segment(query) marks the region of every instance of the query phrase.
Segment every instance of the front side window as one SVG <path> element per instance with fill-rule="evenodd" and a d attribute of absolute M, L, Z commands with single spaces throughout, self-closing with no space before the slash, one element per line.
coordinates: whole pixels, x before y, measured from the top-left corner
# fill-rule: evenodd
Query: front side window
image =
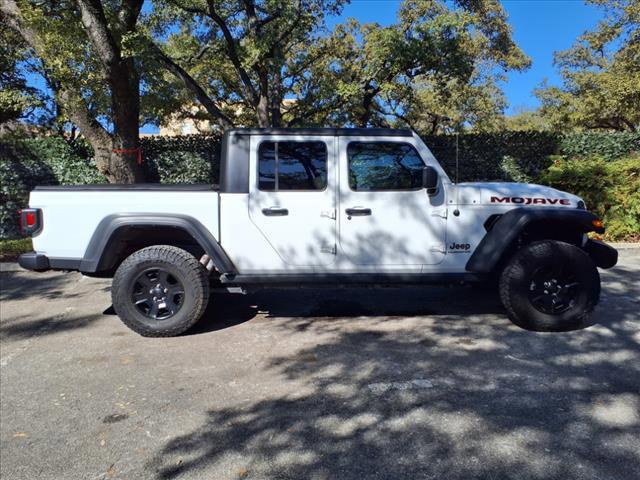
<path fill-rule="evenodd" d="M 258 154 L 259 189 L 265 191 L 300 190 L 324 190 L 327 185 L 327 148 L 325 142 L 265 141 L 260 144 Z"/>
<path fill-rule="evenodd" d="M 413 190 L 422 188 L 422 171 L 425 166 L 417 150 L 411 144 L 394 142 L 350 142 L 347 151 L 349 170 L 349 184 L 351 189 L 355 191 L 384 191 Z"/>

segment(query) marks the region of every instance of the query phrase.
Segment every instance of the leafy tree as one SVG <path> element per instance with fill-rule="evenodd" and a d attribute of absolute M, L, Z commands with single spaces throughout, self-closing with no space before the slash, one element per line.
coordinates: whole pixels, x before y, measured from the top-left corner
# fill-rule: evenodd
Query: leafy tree
<path fill-rule="evenodd" d="M 527 109 L 521 108 L 516 110 L 514 114 L 505 117 L 501 127 L 506 130 L 513 131 L 549 131 L 553 129 L 545 117 L 541 113 L 539 109 Z"/>
<path fill-rule="evenodd" d="M 328 45 L 327 50 L 335 54 L 316 66 L 315 73 L 334 87 L 324 87 L 328 91 L 334 91 L 339 98 L 340 109 L 348 114 L 347 122 L 360 126 L 389 124 L 393 119 L 434 133 L 445 126 L 458 126 L 471 122 L 479 124 L 486 123 L 501 115 L 505 101 L 496 83 L 501 77 L 501 71 L 526 69 L 529 65 L 529 60 L 513 41 L 505 13 L 499 3 L 491 0 L 459 0 L 453 3 L 434 0 L 405 0 L 401 5 L 398 22 L 386 28 L 376 24 L 360 24 L 352 19 L 336 28 L 335 32 L 325 41 Z"/>
<path fill-rule="evenodd" d="M 85 0 L 34 3 L 26 0 L 0 0 L 0 11 L 5 22 L 18 34 L 40 60 L 45 75 L 64 114 L 77 126 L 93 147 L 97 167 L 110 181 L 128 183 L 142 180 L 142 169 L 137 165 L 135 151 L 139 142 L 140 78 L 135 59 L 127 54 L 125 47 L 128 38 L 134 35 L 143 0 L 124 0 L 120 3 Z"/>
<path fill-rule="evenodd" d="M 163 65 L 204 108 L 210 118 L 223 128 L 236 124 L 265 126 L 334 125 L 387 125 L 400 122 L 436 131 L 447 124 L 453 126 L 469 123 L 493 125 L 501 115 L 506 102 L 497 84 L 501 71 L 527 68 L 529 61 L 513 42 L 504 9 L 494 0 L 457 0 L 455 9 L 443 0 L 406 0 L 401 6 L 398 23 L 389 27 L 372 24 L 362 25 L 351 19 L 328 34 L 324 25 L 324 15 L 338 13 L 343 0 L 299 0 L 295 2 L 282 2 L 243 0 L 160 0 L 147 22 L 151 57 Z M 158 119 L 178 110 L 185 116 L 199 115 L 190 103 L 174 105 L 180 86 L 173 81 L 167 89 L 166 74 L 154 76 L 155 84 L 172 95 L 159 105 Z"/>
<path fill-rule="evenodd" d="M 147 22 L 146 53 L 173 75 L 219 126 L 226 128 L 237 123 L 257 125 L 263 127 L 284 125 L 285 99 L 304 76 L 309 59 L 306 47 L 312 44 L 322 26 L 325 15 L 338 12 L 344 0 L 300 0 L 283 2 L 266 0 L 158 0 Z M 166 76 L 157 75 L 149 81 L 160 85 L 166 80 Z M 175 84 L 166 91 L 177 89 Z M 168 111 L 159 109 L 161 115 Z"/>
<path fill-rule="evenodd" d="M 588 2 L 602 7 L 605 13 L 604 18 L 594 30 L 584 33 L 570 49 L 555 53 L 555 64 L 559 67 L 563 83 L 560 87 L 544 84 L 535 92 L 542 104 L 542 113 L 555 128 L 564 130 L 576 128 L 581 129 L 602 129 L 636 131 L 640 126 L 640 3 L 636 0 L 588 0 Z"/>
<path fill-rule="evenodd" d="M 21 37 L 6 24 L 3 21 L 0 25 L 0 124 L 16 120 L 26 116 L 40 103 L 36 90 L 28 86 L 26 80 L 19 67 L 21 63 L 27 61 L 29 57 L 28 50 Z"/>

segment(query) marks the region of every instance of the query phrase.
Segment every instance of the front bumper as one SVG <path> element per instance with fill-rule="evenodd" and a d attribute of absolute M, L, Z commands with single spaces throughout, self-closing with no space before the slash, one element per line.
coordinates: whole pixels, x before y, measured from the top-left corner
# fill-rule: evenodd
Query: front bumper
<path fill-rule="evenodd" d="M 22 254 L 18 258 L 18 262 L 21 267 L 28 270 L 37 271 L 45 271 L 50 269 L 50 264 L 49 259 L 46 255 L 32 252 Z"/>
<path fill-rule="evenodd" d="M 589 239 L 583 248 L 589 255 L 598 267 L 606 269 L 610 268 L 616 265 L 618 260 L 618 251 L 612 247 L 598 240 Z"/>

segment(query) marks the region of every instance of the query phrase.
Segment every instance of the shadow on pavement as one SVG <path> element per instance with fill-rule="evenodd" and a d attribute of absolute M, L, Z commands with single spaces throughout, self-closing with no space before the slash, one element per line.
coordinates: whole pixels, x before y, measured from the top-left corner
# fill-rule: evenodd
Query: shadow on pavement
<path fill-rule="evenodd" d="M 229 477 L 286 479 L 319 478 L 361 479 L 430 478 L 465 479 L 472 478 L 562 479 L 637 478 L 640 474 L 640 366 L 638 298 L 637 286 L 628 280 L 639 272 L 618 269 L 607 274 L 607 287 L 602 306 L 596 311 L 593 327 L 573 333 L 529 333 L 495 317 L 477 315 L 502 311 L 497 300 L 473 290 L 429 296 L 425 290 L 335 291 L 290 293 L 266 291 L 245 297 L 225 317 L 239 323 L 264 310 L 282 337 L 311 333 L 318 341 L 301 347 L 295 355 L 278 356 L 259 368 L 299 387 L 288 395 L 264 394 L 260 399 L 233 407 L 208 409 L 202 426 L 169 439 L 146 466 L 163 480 L 238 467 Z M 439 315 L 435 318 L 400 319 L 393 315 Z M 354 316 L 372 317 L 352 328 Z M 213 325 L 220 320 L 213 315 L 205 320 Z"/>

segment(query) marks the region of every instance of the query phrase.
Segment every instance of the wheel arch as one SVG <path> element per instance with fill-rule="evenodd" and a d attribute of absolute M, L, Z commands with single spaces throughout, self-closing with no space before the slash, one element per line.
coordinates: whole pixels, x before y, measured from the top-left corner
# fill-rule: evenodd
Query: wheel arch
<path fill-rule="evenodd" d="M 194 254 L 205 253 L 212 259 L 217 270 L 223 273 L 235 273 L 235 267 L 209 230 L 196 219 L 187 215 L 169 214 L 151 214 L 121 213 L 107 216 L 98 225 L 88 245 L 78 270 L 84 273 L 110 275 L 131 252 L 156 244 L 165 244 L 179 246 Z"/>
<path fill-rule="evenodd" d="M 519 244 L 540 240 L 557 240 L 583 247 L 582 242 L 585 233 L 592 232 L 603 233 L 604 229 L 593 222 L 599 219 L 592 213 L 585 210 L 557 208 L 531 208 L 524 207 L 510 210 L 491 223 L 491 227 L 471 256 L 466 265 L 466 271 L 478 273 L 492 273 L 517 249 Z"/>

